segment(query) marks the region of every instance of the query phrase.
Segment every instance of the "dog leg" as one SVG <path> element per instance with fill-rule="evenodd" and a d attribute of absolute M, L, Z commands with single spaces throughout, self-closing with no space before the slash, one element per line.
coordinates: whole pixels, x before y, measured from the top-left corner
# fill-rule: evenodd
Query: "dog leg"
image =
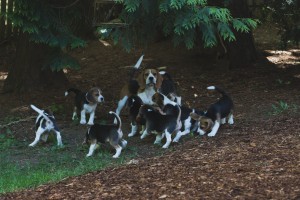
<path fill-rule="evenodd" d="M 122 148 L 123 150 L 127 145 L 127 141 L 123 139 L 119 142 L 119 144 Z"/>
<path fill-rule="evenodd" d="M 216 120 L 211 132 L 207 135 L 210 137 L 211 137 L 215 136 L 220 126 L 220 120 Z"/>
<path fill-rule="evenodd" d="M 221 124 L 225 124 L 226 122 L 226 117 L 221 119 Z"/>
<path fill-rule="evenodd" d="M 114 156 L 112 157 L 114 158 L 118 158 L 121 153 L 122 149 L 123 148 L 119 145 L 115 145 L 114 147 L 116 150 L 116 152 Z"/>
<path fill-rule="evenodd" d="M 60 132 L 59 131 L 55 131 L 57 138 L 57 145 L 59 146 L 63 146 Z"/>
<path fill-rule="evenodd" d="M 94 125 L 94 122 L 95 112 L 91 112 L 90 115 L 88 123 L 88 125 Z"/>
<path fill-rule="evenodd" d="M 86 156 L 87 157 L 88 157 L 92 156 L 94 151 L 97 147 L 97 143 L 95 143 L 97 142 L 93 143 L 90 145 L 89 152 Z"/>
<path fill-rule="evenodd" d="M 72 120 L 75 120 L 77 117 L 77 107 L 75 106 L 73 110 Z"/>
<path fill-rule="evenodd" d="M 143 139 L 148 135 L 147 129 L 146 128 L 140 138 Z"/>
<path fill-rule="evenodd" d="M 80 124 L 86 124 L 86 113 L 84 109 L 81 111 L 81 117 Z"/>
<path fill-rule="evenodd" d="M 164 135 L 165 134 L 157 134 L 156 137 L 156 141 L 155 139 L 154 144 L 161 144 L 161 140 L 163 139 Z"/>
<path fill-rule="evenodd" d="M 130 137 L 134 136 L 137 132 L 137 127 L 138 129 L 137 125 L 133 125 L 131 122 L 131 131 L 128 135 L 128 137 Z"/>
<path fill-rule="evenodd" d="M 232 125 L 233 123 L 234 125 L 233 115 L 231 112 L 229 115 L 228 124 Z"/>
<path fill-rule="evenodd" d="M 190 134 L 190 129 L 192 124 L 191 123 L 191 117 L 188 117 L 184 122 L 184 126 L 185 130 L 183 132 L 179 131 L 177 132 L 176 136 L 173 140 L 173 142 L 178 142 L 181 137 L 188 134 L 189 132 Z"/>
<path fill-rule="evenodd" d="M 33 147 L 37 144 L 40 139 L 41 136 L 45 130 L 41 127 L 39 127 L 36 133 L 36 136 L 34 141 L 30 144 L 28 145 L 32 147 Z"/>
<path fill-rule="evenodd" d="M 204 135 L 206 132 L 199 128 L 198 128 L 197 132 L 199 132 L 199 135 Z"/>
<path fill-rule="evenodd" d="M 126 103 L 128 98 L 128 96 L 125 96 L 118 102 L 118 106 L 116 110 L 116 114 L 119 115 L 120 115 L 121 110 L 122 110 Z M 114 124 L 117 124 L 117 119 L 114 119 Z"/>
<path fill-rule="evenodd" d="M 140 126 L 142 127 L 140 133 L 141 135 L 145 130 L 145 126 L 144 125 Z"/>
<path fill-rule="evenodd" d="M 166 129 L 165 133 L 166 137 L 166 141 L 165 146 L 164 144 L 162 148 L 168 148 L 172 140 L 171 137 L 171 133 L 169 133 Z"/>

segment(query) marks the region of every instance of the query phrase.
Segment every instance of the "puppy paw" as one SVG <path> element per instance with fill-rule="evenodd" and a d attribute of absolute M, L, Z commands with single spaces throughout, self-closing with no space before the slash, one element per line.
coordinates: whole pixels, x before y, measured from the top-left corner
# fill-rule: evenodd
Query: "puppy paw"
<path fill-rule="evenodd" d="M 166 149 L 170 146 L 166 144 L 162 146 L 162 148 Z"/>
<path fill-rule="evenodd" d="M 233 125 L 234 123 L 233 119 L 229 119 L 231 120 L 228 120 L 228 124 Z"/>
<path fill-rule="evenodd" d="M 174 138 L 172 142 L 176 142 L 176 144 L 179 140 L 179 138 Z"/>
<path fill-rule="evenodd" d="M 129 132 L 128 137 L 131 137 L 135 135 L 137 133 L 130 133 Z"/>
<path fill-rule="evenodd" d="M 31 144 L 33 143 L 29 144 L 29 147 L 34 147 L 35 145 L 36 144 Z"/>
<path fill-rule="evenodd" d="M 115 155 L 111 157 L 115 158 L 118 158 L 120 156 L 117 155 Z"/>
<path fill-rule="evenodd" d="M 86 124 L 86 120 L 82 120 L 81 119 L 80 124 L 84 124 L 82 125 Z"/>
<path fill-rule="evenodd" d="M 203 130 L 199 129 L 198 128 L 199 135 L 204 135 L 205 133 Z"/>
<path fill-rule="evenodd" d="M 94 123 L 92 122 L 88 122 L 88 125 L 94 125 Z"/>
<path fill-rule="evenodd" d="M 206 136 L 211 137 L 213 137 L 217 134 L 215 133 L 210 133 Z"/>
<path fill-rule="evenodd" d="M 156 145 L 160 145 L 161 143 L 161 141 L 154 141 L 154 143 L 152 144 Z"/>
<path fill-rule="evenodd" d="M 92 154 L 87 154 L 86 157 L 88 157 L 92 156 Z"/>

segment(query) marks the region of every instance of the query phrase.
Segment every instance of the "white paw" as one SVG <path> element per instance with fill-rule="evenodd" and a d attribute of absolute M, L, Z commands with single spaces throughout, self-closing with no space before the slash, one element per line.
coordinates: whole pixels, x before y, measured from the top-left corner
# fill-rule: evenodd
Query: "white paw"
<path fill-rule="evenodd" d="M 161 147 L 165 149 L 166 149 L 170 146 L 167 144 L 166 144 Z"/>
<path fill-rule="evenodd" d="M 208 137 L 213 137 L 217 134 L 212 132 L 208 134 Z"/>
<path fill-rule="evenodd" d="M 157 143 L 158 145 L 161 144 L 161 141 L 159 141 L 155 140 L 154 142 L 155 146 Z"/>
<path fill-rule="evenodd" d="M 228 124 L 233 125 L 231 124 L 235 124 L 234 123 L 233 119 L 229 119 L 228 122 Z"/>
<path fill-rule="evenodd" d="M 34 147 L 36 145 L 32 143 L 28 145 L 30 146 L 28 147 Z"/>
<path fill-rule="evenodd" d="M 147 136 L 143 134 L 140 138 L 141 139 L 143 139 Z"/>
<path fill-rule="evenodd" d="M 84 124 L 82 125 L 86 124 L 86 120 L 82 120 L 81 119 L 80 124 Z"/>
<path fill-rule="evenodd" d="M 137 133 L 130 133 L 129 132 L 128 137 L 131 137 L 135 135 Z"/>
<path fill-rule="evenodd" d="M 94 123 L 92 122 L 88 122 L 88 125 L 94 125 Z"/>
<path fill-rule="evenodd" d="M 92 156 L 92 154 L 87 154 L 86 157 L 88 157 Z"/>
<path fill-rule="evenodd" d="M 175 137 L 172 142 L 178 142 L 180 138 Z"/>
<path fill-rule="evenodd" d="M 118 155 L 114 155 L 113 158 L 118 158 L 119 156 Z"/>
<path fill-rule="evenodd" d="M 205 133 L 203 130 L 199 129 L 198 128 L 199 135 L 204 135 Z"/>

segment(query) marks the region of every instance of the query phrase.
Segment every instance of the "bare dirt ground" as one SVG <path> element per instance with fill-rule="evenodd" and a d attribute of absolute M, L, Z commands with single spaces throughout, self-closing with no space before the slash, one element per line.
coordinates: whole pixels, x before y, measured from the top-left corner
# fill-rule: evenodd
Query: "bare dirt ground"
<path fill-rule="evenodd" d="M 156 199 L 300 199 L 300 92 L 300 77 L 299 50 L 283 52 L 275 51 L 267 51 L 263 53 L 272 63 L 261 57 L 256 64 L 244 69 L 229 69 L 226 62 L 214 60 L 202 51 L 185 51 L 183 47 L 173 48 L 171 44 L 165 43 L 157 43 L 142 52 L 146 55 L 142 66 L 149 67 L 156 67 L 165 66 L 179 84 L 184 105 L 204 110 L 220 96 L 216 93 L 207 93 L 206 87 L 210 85 L 216 85 L 223 88 L 231 94 L 235 104 L 235 124 L 231 126 L 227 125 L 222 125 L 216 137 L 210 138 L 204 136 L 186 137 L 178 144 L 172 143 L 170 149 L 164 151 L 163 156 L 153 156 L 158 149 L 153 147 L 153 137 L 141 142 L 138 137 L 128 138 L 129 143 L 141 144 L 137 158 L 120 167 L 107 169 L 90 173 L 82 176 L 65 179 L 58 183 L 43 185 L 37 188 L 0 195 L 0 199 Z M 109 110 L 115 110 L 122 85 L 127 81 L 128 73 L 128 66 L 133 65 L 142 53 L 140 49 L 127 54 L 117 48 L 103 45 L 100 41 L 91 41 L 89 47 L 83 50 L 77 50 L 73 53 L 80 61 L 82 68 L 78 71 L 68 71 L 67 75 L 70 81 L 70 85 L 86 90 L 94 84 L 98 85 L 103 91 L 105 103 L 99 106 L 97 113 L 97 120 L 104 118 Z M 66 140 L 74 138 L 70 124 L 72 98 L 66 98 L 62 95 L 68 86 L 63 86 L 59 89 L 51 90 L 35 91 L 29 94 L 1 94 L 0 102 L 1 108 L 1 120 L 8 114 L 17 113 L 22 116 L 28 117 L 28 104 L 33 103 L 42 107 L 46 107 L 53 103 L 64 104 L 68 112 L 67 117 L 59 118 L 65 131 Z M 34 138 L 31 132 L 23 123 L 23 133 L 15 132 L 22 139 L 26 137 Z M 129 126 L 125 110 L 123 110 L 124 132 L 126 136 L 129 131 Z M 281 111 L 279 101 L 285 102 L 289 107 Z M 272 105 L 278 106 L 276 110 Z"/>

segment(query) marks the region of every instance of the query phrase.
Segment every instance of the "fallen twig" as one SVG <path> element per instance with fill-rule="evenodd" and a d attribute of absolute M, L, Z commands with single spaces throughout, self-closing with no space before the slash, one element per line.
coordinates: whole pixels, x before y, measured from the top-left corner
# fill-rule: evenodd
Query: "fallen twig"
<path fill-rule="evenodd" d="M 31 120 L 37 117 L 35 116 L 30 116 L 30 117 L 23 119 L 21 119 L 17 121 L 13 121 L 7 124 L 1 125 L 0 124 L 0 129 L 7 127 L 12 125 L 17 124 L 21 122 L 26 122 Z"/>

